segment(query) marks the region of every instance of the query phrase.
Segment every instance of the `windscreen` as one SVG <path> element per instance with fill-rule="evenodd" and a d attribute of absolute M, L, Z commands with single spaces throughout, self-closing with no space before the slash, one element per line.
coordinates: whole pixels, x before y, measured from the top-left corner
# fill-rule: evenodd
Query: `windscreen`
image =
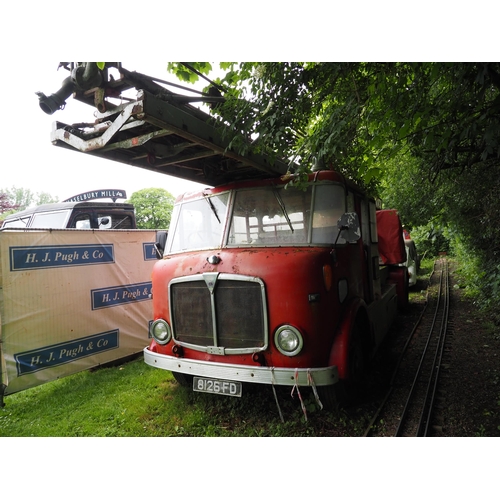
<path fill-rule="evenodd" d="M 311 189 L 304 191 L 294 188 L 288 189 L 272 187 L 264 187 L 256 189 L 242 190 L 236 193 L 228 243 L 230 245 L 285 245 L 307 243 L 307 236 L 310 223 L 311 205 Z"/>
<path fill-rule="evenodd" d="M 173 210 L 166 248 L 167 253 L 191 251 L 199 249 L 219 248 L 227 242 L 227 246 L 280 246 L 345 244 L 345 239 L 338 237 L 338 220 L 346 212 L 346 194 L 343 186 L 336 184 L 318 184 L 309 186 L 304 190 L 293 187 L 288 188 L 269 186 L 237 190 L 234 193 L 231 213 L 228 212 L 229 192 L 175 205 Z M 229 226 L 229 233 L 225 236 L 222 231 Z M 227 225 L 225 218 L 231 217 Z"/>
<path fill-rule="evenodd" d="M 167 245 L 167 252 L 174 252 L 189 251 L 199 249 L 220 247 L 222 242 L 222 237 L 227 213 L 227 209 L 229 194 L 224 192 L 223 194 L 214 196 L 207 196 L 200 199 L 176 205 L 172 214 L 172 221 L 169 231 Z"/>
<path fill-rule="evenodd" d="M 99 229 L 129 229 L 133 228 L 132 220 L 130 216 L 124 213 L 119 212 L 115 211 L 110 213 L 97 213 L 97 220 Z"/>
<path fill-rule="evenodd" d="M 321 244 L 345 243 L 344 238 L 338 238 L 338 228 L 337 224 L 339 219 L 346 211 L 346 200 L 343 186 L 323 184 L 324 185 L 317 185 L 315 189 L 314 206 L 314 212 L 312 228 L 312 243 Z"/>
<path fill-rule="evenodd" d="M 134 227 L 131 216 L 124 212 L 114 211 L 113 212 L 83 213 L 77 215 L 72 221 L 71 226 L 80 229 L 88 229 L 92 228 L 103 229 L 133 229 Z"/>
<path fill-rule="evenodd" d="M 233 214 L 229 234 L 228 245 L 243 246 L 247 245 L 256 246 L 276 246 L 310 244 L 334 244 L 338 233 L 337 221 L 345 211 L 345 193 L 342 186 L 330 184 L 310 186 L 305 190 L 292 187 L 287 188 L 267 187 L 237 191 L 235 197 Z M 345 243 L 344 239 L 339 239 L 338 243 Z"/>

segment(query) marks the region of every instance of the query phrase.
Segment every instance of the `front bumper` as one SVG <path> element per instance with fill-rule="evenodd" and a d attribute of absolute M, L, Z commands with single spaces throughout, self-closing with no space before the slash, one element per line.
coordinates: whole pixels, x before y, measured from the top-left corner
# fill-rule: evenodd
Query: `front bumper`
<path fill-rule="evenodd" d="M 160 354 L 150 351 L 147 347 L 143 350 L 145 363 L 153 367 L 194 376 L 198 376 L 233 381 L 290 386 L 296 385 L 305 386 L 309 385 L 324 386 L 333 385 L 339 381 L 338 372 L 336 366 L 317 368 L 288 368 L 253 366 L 239 365 L 193 360 Z"/>

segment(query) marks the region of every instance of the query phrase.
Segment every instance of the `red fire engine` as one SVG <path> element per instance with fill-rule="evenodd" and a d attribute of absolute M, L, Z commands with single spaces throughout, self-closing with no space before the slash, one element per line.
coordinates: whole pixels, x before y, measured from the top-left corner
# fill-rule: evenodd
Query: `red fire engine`
<path fill-rule="evenodd" d="M 310 175 L 306 190 L 287 188 L 283 179 L 238 182 L 180 197 L 176 202 L 162 260 L 155 265 L 152 277 L 154 321 L 149 329 L 154 340 L 143 352 L 146 364 L 171 371 L 178 382 L 198 391 L 240 396 L 244 383 L 314 386 L 324 406 L 334 406 L 339 382 L 350 390 L 355 390 L 369 359 L 386 334 L 407 289 L 404 268 L 392 266 L 404 260 L 405 251 L 399 219 L 394 211 L 376 212 L 374 201 L 366 198 L 360 190 L 333 171 L 320 171 Z M 384 246 L 383 255 L 379 250 L 379 242 Z M 382 221 L 377 232 L 377 218 Z"/>
<path fill-rule="evenodd" d="M 171 371 L 178 382 L 199 391 L 240 397 L 245 383 L 304 387 L 311 386 L 324 406 L 335 406 L 340 390 L 356 391 L 369 360 L 387 333 L 399 305 L 404 306 L 407 300 L 407 269 L 396 265 L 406 260 L 401 222 L 394 210 L 377 211 L 374 201 L 341 175 L 328 169 L 310 173 L 304 190 L 289 186 L 288 165 L 256 155 L 241 156 L 233 152 L 220 129 L 210 124 L 209 116 L 187 104 L 185 96 L 176 96 L 146 77 L 120 68 L 121 79 L 103 80 L 99 93 L 72 87 L 77 99 L 98 101 L 97 123 L 75 127 L 56 122 L 52 136 L 53 144 L 214 186 L 195 193 L 183 195 L 176 200 L 168 233 L 159 233 L 157 246 L 162 258 L 155 265 L 152 276 L 153 318 L 150 329 L 152 343 L 143 350 L 146 364 Z M 104 97 L 132 86 L 140 89 L 136 101 L 112 106 Z M 53 112 L 62 98 L 57 93 L 48 98 L 41 93 L 42 110 Z"/>

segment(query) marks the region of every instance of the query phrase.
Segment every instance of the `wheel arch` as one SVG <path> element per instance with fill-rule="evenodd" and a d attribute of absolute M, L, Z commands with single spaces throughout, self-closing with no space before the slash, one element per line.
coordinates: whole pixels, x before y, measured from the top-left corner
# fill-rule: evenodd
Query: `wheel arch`
<path fill-rule="evenodd" d="M 408 271 L 406 266 L 390 266 L 389 271 L 389 275 L 388 282 L 396 285 L 397 300 L 399 309 L 404 309 L 408 306 L 409 302 L 409 284 Z"/>
<path fill-rule="evenodd" d="M 336 333 L 334 342 L 331 349 L 329 359 L 329 366 L 337 366 L 340 379 L 347 379 L 349 371 L 348 362 L 349 354 L 349 346 L 356 327 L 358 329 L 362 344 L 362 348 L 365 359 L 368 359 L 372 348 L 374 339 L 373 330 L 368 314 L 365 302 L 361 298 L 356 298 L 350 303 L 345 311 L 342 319 Z"/>

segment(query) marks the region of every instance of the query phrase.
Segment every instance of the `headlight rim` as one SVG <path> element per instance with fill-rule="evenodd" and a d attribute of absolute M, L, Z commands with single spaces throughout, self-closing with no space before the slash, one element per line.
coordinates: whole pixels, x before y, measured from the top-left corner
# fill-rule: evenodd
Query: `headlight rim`
<path fill-rule="evenodd" d="M 304 344 L 304 342 L 302 334 L 298 328 L 293 326 L 294 325 L 286 324 L 279 327 L 275 330 L 274 337 L 274 342 L 275 346 L 281 354 L 286 356 L 291 357 L 298 355 L 302 351 Z M 288 351 L 282 348 L 279 341 L 279 335 L 285 330 L 291 330 L 295 335 L 297 337 L 298 343 L 297 347 L 293 351 Z"/>
<path fill-rule="evenodd" d="M 164 345 L 168 343 L 172 338 L 172 331 L 169 324 L 166 320 L 160 318 L 152 322 L 150 328 L 150 332 L 151 336 L 155 341 L 157 343 L 161 345 Z M 159 338 L 154 334 L 155 328 L 158 324 L 162 324 L 165 325 L 167 331 L 167 335 L 165 339 L 163 339 L 163 340 Z"/>

